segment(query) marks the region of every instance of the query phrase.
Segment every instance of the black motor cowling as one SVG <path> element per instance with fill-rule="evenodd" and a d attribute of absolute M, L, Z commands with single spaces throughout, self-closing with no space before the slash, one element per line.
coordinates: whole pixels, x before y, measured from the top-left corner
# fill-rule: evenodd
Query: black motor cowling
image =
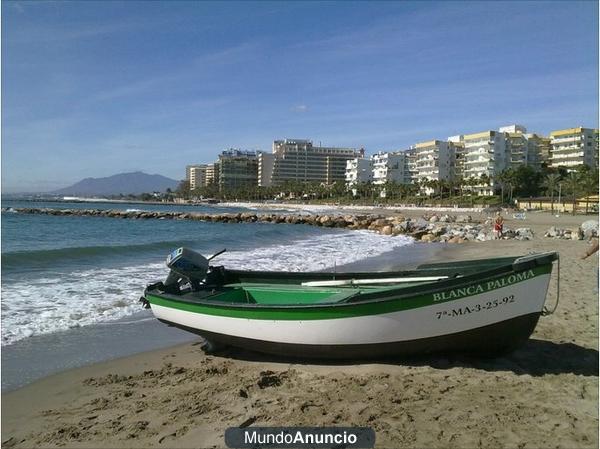
<path fill-rule="evenodd" d="M 180 247 L 167 256 L 166 264 L 171 270 L 164 284 L 167 288 L 178 283 L 181 278 L 189 281 L 193 288 L 197 287 L 204 279 L 209 269 L 209 260 L 202 255 L 194 251 L 187 248 Z"/>
<path fill-rule="evenodd" d="M 181 281 L 188 282 L 194 291 L 199 290 L 202 284 L 204 287 L 222 284 L 223 275 L 222 272 L 222 267 L 215 267 L 209 266 L 209 262 L 214 258 L 227 251 L 224 249 L 206 258 L 202 255 L 190 249 L 181 247 L 175 250 L 167 257 L 166 264 L 171 270 L 167 278 L 163 284 L 164 290 L 171 293 L 179 290 Z"/>

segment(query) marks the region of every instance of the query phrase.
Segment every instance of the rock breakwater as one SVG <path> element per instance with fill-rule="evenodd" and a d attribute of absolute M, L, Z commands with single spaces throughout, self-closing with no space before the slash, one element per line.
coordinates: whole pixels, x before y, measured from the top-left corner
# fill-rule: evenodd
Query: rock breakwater
<path fill-rule="evenodd" d="M 491 240 L 493 236 L 490 224 L 476 221 L 469 215 L 429 215 L 414 219 L 400 215 L 388 216 L 373 214 L 320 215 L 292 214 L 275 214 L 247 212 L 211 214 L 193 212 L 102 209 L 66 209 L 44 208 L 3 208 L 1 211 L 24 214 L 38 214 L 60 216 L 87 216 L 126 219 L 190 220 L 208 222 L 233 223 L 253 223 L 258 222 L 267 223 L 300 224 L 333 228 L 343 228 L 357 230 L 368 230 L 390 236 L 403 235 L 410 236 L 421 242 L 435 242 L 462 243 L 466 241 L 482 241 Z M 503 239 L 531 240 L 534 233 L 528 228 L 521 228 L 514 230 L 506 229 Z"/>

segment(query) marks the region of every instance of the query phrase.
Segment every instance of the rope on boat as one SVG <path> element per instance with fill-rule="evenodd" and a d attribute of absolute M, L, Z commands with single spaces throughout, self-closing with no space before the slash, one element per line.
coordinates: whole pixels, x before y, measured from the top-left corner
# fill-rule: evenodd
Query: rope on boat
<path fill-rule="evenodd" d="M 557 282 L 556 301 L 554 307 L 550 310 L 545 305 L 542 312 L 542 316 L 545 316 L 553 314 L 557 308 L 559 303 L 560 295 L 560 258 L 558 254 L 557 255 Z"/>

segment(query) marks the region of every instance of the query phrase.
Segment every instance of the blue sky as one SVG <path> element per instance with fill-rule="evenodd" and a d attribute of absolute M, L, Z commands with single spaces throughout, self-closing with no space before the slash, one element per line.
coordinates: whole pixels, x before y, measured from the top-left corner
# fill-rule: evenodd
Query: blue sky
<path fill-rule="evenodd" d="M 490 129 L 513 123 L 525 124 L 530 131 L 543 133 L 571 126 L 598 126 L 598 2 L 341 2 L 115 2 L 3 2 L 2 10 L 2 191 L 51 191 L 90 176 L 99 177 L 136 169 L 180 179 L 185 176 L 185 164 L 213 161 L 222 149 L 232 147 L 269 151 L 274 138 L 309 138 L 324 145 L 363 147 L 368 151 L 403 149 L 419 141 Z"/>

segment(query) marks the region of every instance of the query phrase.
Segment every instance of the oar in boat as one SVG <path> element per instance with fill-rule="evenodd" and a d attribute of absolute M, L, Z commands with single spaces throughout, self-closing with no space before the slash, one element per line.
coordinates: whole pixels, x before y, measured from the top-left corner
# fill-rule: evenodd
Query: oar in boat
<path fill-rule="evenodd" d="M 395 283 L 424 282 L 430 282 L 450 278 L 447 276 L 431 276 L 427 277 L 414 277 L 392 278 L 370 279 L 357 279 L 339 280 L 317 281 L 312 281 L 304 282 L 300 285 L 305 286 L 320 287 L 333 286 L 356 285 L 382 284 Z"/>

